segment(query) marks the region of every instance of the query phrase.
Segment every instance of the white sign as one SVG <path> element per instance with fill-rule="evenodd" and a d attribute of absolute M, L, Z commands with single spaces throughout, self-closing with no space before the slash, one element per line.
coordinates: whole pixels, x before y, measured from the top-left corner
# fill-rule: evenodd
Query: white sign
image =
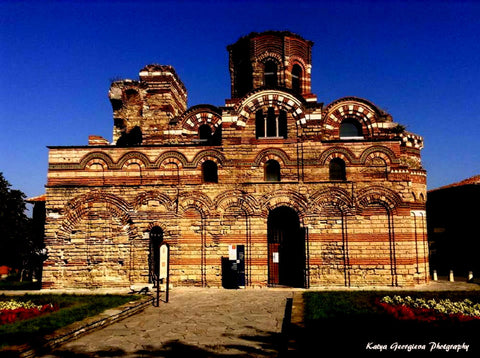
<path fill-rule="evenodd" d="M 273 263 L 279 263 L 279 253 L 277 252 L 273 252 L 273 258 L 272 256 Z"/>
<path fill-rule="evenodd" d="M 232 260 L 237 260 L 237 245 L 233 244 L 235 245 L 229 245 L 229 260 L 234 261 Z"/>
<path fill-rule="evenodd" d="M 164 244 L 162 245 L 161 245 L 159 249 L 160 251 L 160 258 L 159 277 L 160 279 L 164 279 L 167 278 L 168 272 L 168 245 Z"/>

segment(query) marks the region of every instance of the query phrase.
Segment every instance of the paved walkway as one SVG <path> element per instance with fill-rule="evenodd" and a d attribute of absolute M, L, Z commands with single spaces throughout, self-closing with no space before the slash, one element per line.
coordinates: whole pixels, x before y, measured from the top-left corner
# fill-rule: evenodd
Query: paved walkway
<path fill-rule="evenodd" d="M 42 358 L 73 357 L 78 358 L 95 357 L 277 357 L 287 340 L 282 331 L 285 315 L 289 300 L 296 294 L 300 294 L 305 290 L 282 288 L 278 289 L 270 288 L 235 290 L 208 288 L 175 288 L 171 290 L 169 303 L 161 303 L 159 307 L 149 306 L 142 312 L 65 344 Z M 462 281 L 450 282 L 443 279 L 436 282 L 411 288 L 393 288 L 379 287 L 375 289 L 406 290 L 480 290 L 480 284 Z M 373 288 L 343 288 L 347 290 L 364 290 Z M 328 287 L 322 290 L 336 290 L 341 289 Z"/>
<path fill-rule="evenodd" d="M 140 313 L 97 331 L 79 338 L 62 346 L 44 358 L 63 357 L 220 357 L 224 356 L 249 357 L 277 357 L 280 346 L 284 341 L 281 334 L 287 299 L 293 297 L 293 290 L 283 289 L 256 289 L 238 290 L 187 288 L 178 288 L 171 291 L 169 303 L 161 303 L 159 308 L 150 306 Z"/>

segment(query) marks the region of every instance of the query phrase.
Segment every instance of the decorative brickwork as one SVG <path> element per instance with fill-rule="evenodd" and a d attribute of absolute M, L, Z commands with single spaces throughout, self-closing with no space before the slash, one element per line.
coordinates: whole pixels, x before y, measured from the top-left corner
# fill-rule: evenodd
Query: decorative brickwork
<path fill-rule="evenodd" d="M 46 203 L 46 240 L 48 258 L 44 266 L 43 287 L 120 287 L 149 282 L 153 259 L 151 233 L 171 246 L 171 284 L 178 285 L 221 286 L 223 274 L 222 258 L 227 258 L 229 245 L 245 245 L 246 286 L 282 285 L 303 287 L 330 286 L 412 285 L 428 281 L 428 252 L 425 217 L 426 174 L 421 164 L 422 138 L 406 131 L 392 120 L 391 116 L 367 100 L 353 97 L 342 98 L 324 107 L 311 92 L 311 43 L 290 32 L 252 33 L 229 47 L 232 96 L 225 106 L 199 105 L 187 109 L 185 87 L 171 66 L 150 65 L 141 70 L 139 80 L 114 81 L 109 92 L 114 121 L 113 143 L 92 135 L 88 146 L 50 147 Z"/>

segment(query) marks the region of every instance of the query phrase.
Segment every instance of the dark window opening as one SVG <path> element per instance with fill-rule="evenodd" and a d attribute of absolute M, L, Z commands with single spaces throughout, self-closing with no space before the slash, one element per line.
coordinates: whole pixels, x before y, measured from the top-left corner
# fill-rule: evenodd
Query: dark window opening
<path fill-rule="evenodd" d="M 265 63 L 264 78 L 264 82 L 266 87 L 276 87 L 277 85 L 277 64 L 273 61 L 268 61 Z"/>
<path fill-rule="evenodd" d="M 206 124 L 204 124 L 200 126 L 198 130 L 199 134 L 199 137 L 200 141 L 204 144 L 211 144 L 212 140 L 212 132 L 210 126 Z"/>
<path fill-rule="evenodd" d="M 264 177 L 265 181 L 272 182 L 279 182 L 280 180 L 280 165 L 277 161 L 273 160 L 268 160 L 265 164 L 265 173 Z"/>
<path fill-rule="evenodd" d="M 329 168 L 329 180 L 334 180 L 345 181 L 346 179 L 346 167 L 345 163 L 342 159 L 338 158 L 335 158 L 330 161 Z"/>
<path fill-rule="evenodd" d="M 275 114 L 275 110 L 273 107 L 269 107 L 267 112 L 266 125 L 266 136 L 269 137 L 276 137 L 277 135 L 277 119 Z"/>
<path fill-rule="evenodd" d="M 256 113 L 256 138 L 266 137 L 265 136 L 265 119 L 262 110 L 258 110 Z"/>
<path fill-rule="evenodd" d="M 141 128 L 139 126 L 135 126 L 128 132 L 123 132 L 121 136 L 118 139 L 116 144 L 121 147 L 136 146 L 137 146 L 141 145 L 143 140 L 143 136 Z"/>
<path fill-rule="evenodd" d="M 281 109 L 277 114 L 274 107 L 269 107 L 267 111 L 266 117 L 261 109 L 256 112 L 255 127 L 256 125 L 256 138 L 263 138 L 267 137 L 276 138 L 281 138 L 279 137 L 287 138 L 287 113 Z"/>
<path fill-rule="evenodd" d="M 203 181 L 206 183 L 218 183 L 218 171 L 217 164 L 210 160 L 206 160 L 202 165 Z"/>
<path fill-rule="evenodd" d="M 200 143 L 204 145 L 221 145 L 221 144 L 222 129 L 220 125 L 216 130 L 213 134 L 210 126 L 206 124 L 204 124 L 199 127 L 198 132 Z"/>
<path fill-rule="evenodd" d="M 222 143 L 222 127 L 220 124 L 216 129 L 212 136 L 212 145 L 221 145 Z"/>
<path fill-rule="evenodd" d="M 295 64 L 292 69 L 292 89 L 294 92 L 299 94 L 302 93 L 302 82 L 301 84 L 302 76 L 302 68 L 297 64 Z"/>
<path fill-rule="evenodd" d="M 346 118 L 348 119 L 343 120 L 340 126 L 340 138 L 352 138 L 363 139 L 363 136 L 361 124 L 356 120 L 351 118 Z"/>
<path fill-rule="evenodd" d="M 281 110 L 280 109 L 278 120 L 278 134 L 277 136 L 285 138 L 287 138 L 287 115 L 285 111 Z"/>

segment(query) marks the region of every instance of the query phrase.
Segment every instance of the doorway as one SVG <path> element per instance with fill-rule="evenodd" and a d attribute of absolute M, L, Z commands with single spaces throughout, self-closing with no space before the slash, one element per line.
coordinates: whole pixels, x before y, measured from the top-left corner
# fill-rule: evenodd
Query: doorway
<path fill-rule="evenodd" d="M 156 276 L 158 275 L 160 267 L 160 246 L 163 241 L 163 230 L 159 226 L 155 226 L 151 229 L 149 237 L 150 238 L 149 263 L 149 283 L 156 283 Z"/>
<path fill-rule="evenodd" d="M 282 206 L 270 211 L 267 222 L 268 242 L 268 253 L 269 285 L 276 286 L 275 285 L 305 288 L 305 269 L 306 265 L 305 244 L 305 231 L 300 225 L 299 217 L 296 211 L 290 207 Z"/>

